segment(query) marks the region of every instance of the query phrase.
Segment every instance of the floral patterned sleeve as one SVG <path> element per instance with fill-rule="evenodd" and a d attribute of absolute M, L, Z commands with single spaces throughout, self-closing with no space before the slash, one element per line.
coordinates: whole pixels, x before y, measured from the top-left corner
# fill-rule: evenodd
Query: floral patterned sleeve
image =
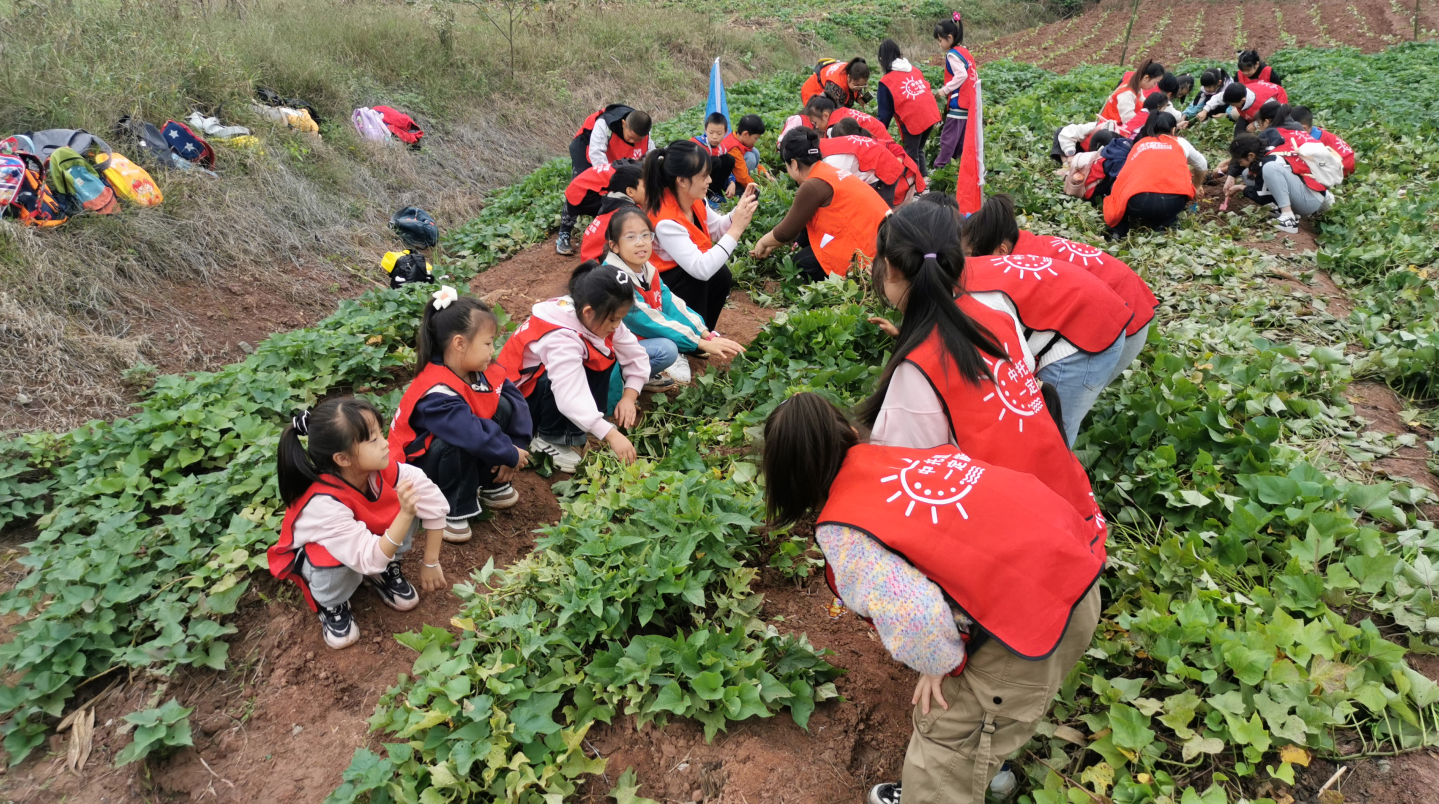
<path fill-rule="evenodd" d="M 862 531 L 836 525 L 823 525 L 816 530 L 816 539 L 832 571 L 842 602 L 857 614 L 871 620 L 883 644 L 896 660 L 926 675 L 947 675 L 964 661 L 965 651 L 955 616 L 938 586 L 905 560 Z"/>

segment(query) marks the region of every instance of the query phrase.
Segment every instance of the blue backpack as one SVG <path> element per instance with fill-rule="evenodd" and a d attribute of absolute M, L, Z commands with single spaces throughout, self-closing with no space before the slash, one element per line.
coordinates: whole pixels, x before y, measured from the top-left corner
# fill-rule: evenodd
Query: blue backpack
<path fill-rule="evenodd" d="M 162 128 L 162 135 L 172 150 L 186 160 L 199 164 L 213 170 L 215 163 L 215 154 L 210 145 L 184 124 L 170 119 Z"/>

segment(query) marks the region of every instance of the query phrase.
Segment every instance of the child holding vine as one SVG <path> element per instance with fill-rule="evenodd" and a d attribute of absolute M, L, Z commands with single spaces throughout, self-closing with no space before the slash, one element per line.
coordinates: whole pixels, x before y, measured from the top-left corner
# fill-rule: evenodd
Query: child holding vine
<path fill-rule="evenodd" d="M 370 584 L 386 606 L 405 612 L 419 604 L 419 594 L 404 576 L 400 558 L 410 550 L 417 523 L 427 533 L 420 586 L 427 594 L 441 590 L 446 582 L 439 560 L 448 507 L 443 493 L 419 469 L 392 460 L 381 426 L 381 413 L 368 401 L 353 397 L 337 397 L 322 402 L 311 411 L 297 411 L 281 435 L 278 454 L 278 486 L 286 508 L 279 539 L 267 552 L 270 571 L 276 578 L 296 581 L 312 611 L 318 612 L 324 643 L 334 650 L 348 647 L 359 639 L 349 600 L 362 583 Z"/>
<path fill-rule="evenodd" d="M 663 371 L 676 382 L 690 382 L 691 376 L 688 362 L 679 355 L 696 354 L 727 359 L 745 351 L 739 343 L 718 336 L 706 328 L 703 319 L 693 311 L 661 281 L 658 270 L 648 261 L 653 252 L 654 228 L 647 215 L 636 206 L 617 211 L 609 222 L 606 237 L 605 264 L 624 271 L 633 287 L 634 303 L 624 318 L 625 326 L 637 336 L 649 356 L 652 381 Z M 612 372 L 611 397 L 616 399 L 623 390 L 619 375 Z"/>
<path fill-rule="evenodd" d="M 573 270 L 566 295 L 533 305 L 531 317 L 508 339 L 498 359 L 511 383 L 515 383 L 525 398 L 537 432 L 529 450 L 550 456 L 559 472 L 574 473 L 583 457 L 576 448 L 585 446 L 589 435 L 608 444 L 625 464 L 635 461 L 636 450 L 619 428 L 633 426 L 637 420 L 636 400 L 650 377 L 650 357 L 623 322 L 633 303 L 633 288 L 626 272 L 589 260 Z M 612 371 L 621 371 L 623 392 L 613 409 L 615 424 L 606 421 Z"/>
<path fill-rule="evenodd" d="M 510 508 L 520 499 L 511 482 L 517 471 L 526 467 L 532 426 L 529 412 L 518 389 L 506 379 L 503 367 L 492 361 L 500 323 L 486 303 L 471 296 L 460 297 L 454 289 L 444 285 L 429 298 L 418 331 L 416 377 L 403 395 L 391 425 L 390 446 L 392 459 L 416 466 L 442 490 L 450 508 L 444 536 L 450 542 L 467 542 L 472 534 L 468 520 L 481 513 L 481 504 L 495 510 Z"/>

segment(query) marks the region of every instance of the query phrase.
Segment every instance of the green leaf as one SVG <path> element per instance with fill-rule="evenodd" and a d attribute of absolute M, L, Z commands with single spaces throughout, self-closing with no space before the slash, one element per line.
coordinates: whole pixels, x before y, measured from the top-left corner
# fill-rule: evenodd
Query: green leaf
<path fill-rule="evenodd" d="M 617 804 L 659 804 L 657 801 L 639 796 L 638 791 L 640 786 L 636 780 L 636 774 L 633 768 L 628 768 L 619 778 L 616 787 L 609 792 L 608 796 L 614 798 Z"/>
<path fill-rule="evenodd" d="M 1110 706 L 1109 719 L 1115 746 L 1137 752 L 1148 746 L 1154 740 L 1155 732 L 1149 728 L 1150 718 L 1131 706 L 1121 703 Z"/>
<path fill-rule="evenodd" d="M 520 744 L 529 743 L 537 735 L 550 735 L 560 730 L 560 725 L 553 720 L 552 714 L 563 696 L 561 693 L 542 693 L 532 695 L 526 700 L 518 704 L 510 713 L 510 719 L 514 726 L 513 739 Z"/>

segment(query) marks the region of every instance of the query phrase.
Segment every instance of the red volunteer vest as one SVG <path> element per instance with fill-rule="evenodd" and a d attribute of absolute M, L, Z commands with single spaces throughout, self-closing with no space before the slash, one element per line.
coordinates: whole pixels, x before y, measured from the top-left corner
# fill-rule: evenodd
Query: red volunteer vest
<path fill-rule="evenodd" d="M 1031 255 L 1051 258 L 1084 268 L 1106 284 L 1127 303 L 1132 316 L 1125 330 L 1126 336 L 1132 336 L 1153 320 L 1158 302 L 1146 282 L 1125 263 L 1096 247 L 1058 237 L 1035 235 L 1022 229 L 1012 252 L 1017 255 Z"/>
<path fill-rule="evenodd" d="M 651 309 L 658 310 L 662 310 L 662 301 L 663 297 L 662 292 L 663 284 L 658 272 L 653 278 L 650 284 L 650 288 L 646 289 L 637 282 L 634 283 L 635 291 L 640 297 Z"/>
<path fill-rule="evenodd" d="M 1129 123 L 1120 127 L 1118 130 L 1119 135 L 1128 139 L 1133 138 L 1135 134 L 1141 130 L 1147 121 L 1149 114 L 1148 110 L 1140 109 L 1131 118 Z"/>
<path fill-rule="evenodd" d="M 810 244 L 818 261 L 827 274 L 847 275 L 855 251 L 859 251 L 872 260 L 875 255 L 877 230 L 880 224 L 889 213 L 889 207 L 875 190 L 854 174 L 842 172 L 823 162 L 814 163 L 808 179 L 827 182 L 834 192 L 830 206 L 818 208 L 806 226 Z"/>
<path fill-rule="evenodd" d="M 905 358 L 925 375 L 943 403 L 955 442 L 964 452 L 991 465 L 1034 476 L 1068 502 L 1088 524 L 1090 534 L 1102 545 L 1107 531 L 1084 468 L 1068 448 L 1064 437 L 1045 405 L 1037 381 L 1021 359 L 1011 362 L 980 353 L 993 378 L 973 384 L 963 379 L 936 332 Z M 1008 355 L 1022 355 L 1010 318 L 965 295 L 956 303 L 974 320 L 985 327 Z"/>
<path fill-rule="evenodd" d="M 859 136 L 845 136 L 821 139 L 819 143 L 821 155 L 825 157 L 836 155 L 852 155 L 856 157 L 861 171 L 872 172 L 881 183 L 894 184 L 906 173 L 904 167 L 889 151 L 882 143 L 870 138 Z"/>
<path fill-rule="evenodd" d="M 322 475 L 322 483 L 314 483 L 299 500 L 287 508 L 282 524 L 278 541 L 267 550 L 269 568 L 273 576 L 281 580 L 289 579 L 296 582 L 312 611 L 318 610 L 307 584 L 299 571 L 300 550 L 304 549 L 304 558 L 317 567 L 337 567 L 342 565 L 324 546 L 312 543 L 296 547 L 292 528 L 306 506 L 314 497 L 327 496 L 338 500 L 353 512 L 357 520 L 364 524 L 371 533 L 380 536 L 385 533 L 400 511 L 400 503 L 395 489 L 399 471 L 398 464 L 392 460 L 380 474 L 378 499 L 373 500 L 341 479 L 331 475 Z"/>
<path fill-rule="evenodd" d="M 1167 134 L 1141 140 L 1133 146 L 1125 163 L 1114 183 L 1111 193 L 1104 201 L 1104 219 L 1109 226 L 1117 226 L 1124 218 L 1130 197 L 1140 193 L 1152 193 L 1184 195 L 1192 198 L 1195 192 L 1184 151 L 1175 138 Z"/>
<path fill-rule="evenodd" d="M 1272 83 L 1272 68 L 1267 65 L 1260 69 L 1252 79 L 1241 71 L 1237 71 L 1235 78 L 1242 84 L 1248 85 L 1258 82 Z"/>
<path fill-rule="evenodd" d="M 1271 150 L 1270 155 L 1283 159 L 1290 167 L 1293 173 L 1303 181 L 1307 187 L 1322 194 L 1328 190 L 1324 185 L 1313 178 L 1309 166 L 1299 154 L 1298 150 L 1301 145 L 1316 141 L 1306 132 L 1283 128 L 1275 128 L 1275 132 L 1284 140 L 1284 144 Z"/>
<path fill-rule="evenodd" d="M 818 525 L 842 525 L 863 531 L 888 547 L 941 587 L 951 601 L 995 640 L 1020 657 L 1034 661 L 1048 656 L 1061 641 L 1073 609 L 1097 580 L 1107 558 L 1103 541 L 1071 506 L 1035 477 L 980 461 L 955 447 L 909 449 L 863 444 L 851 447 L 818 518 Z"/>
<path fill-rule="evenodd" d="M 696 136 L 691 138 L 693 141 L 712 156 L 722 156 L 725 152 L 722 141 L 721 145 L 715 146 L 710 146 L 706 137 L 702 136 Z"/>
<path fill-rule="evenodd" d="M 1055 331 L 1082 351 L 1093 354 L 1109 348 L 1123 334 L 1133 315 L 1126 302 L 1098 277 L 1075 265 L 1045 257 L 1026 255 L 967 257 L 964 262 L 962 281 L 966 292 L 1000 291 L 1014 302 L 1023 326 L 1030 331 Z"/>
<path fill-rule="evenodd" d="M 651 148 L 650 139 L 648 135 L 635 145 L 627 143 L 613 125 L 607 122 L 611 129 L 611 136 L 607 146 L 607 159 L 611 162 L 624 158 L 641 159 Z M 588 138 L 594 127 L 597 120 L 613 107 L 606 107 L 588 116 L 574 137 Z"/>
<path fill-rule="evenodd" d="M 602 196 L 608 192 L 608 186 L 614 175 L 614 168 L 610 163 L 599 166 L 589 168 L 583 171 L 570 182 L 564 193 L 565 199 L 570 205 L 579 206 L 591 192 Z"/>
<path fill-rule="evenodd" d="M 692 242 L 703 252 L 708 252 L 714 245 L 707 228 L 707 207 L 702 200 L 695 202 L 687 214 L 680 209 L 677 199 L 672 191 L 665 189 L 659 213 L 649 213 L 650 220 L 657 226 L 660 221 L 667 220 L 674 221 L 684 226 Z M 661 273 L 677 267 L 678 263 L 666 258 L 661 258 L 657 251 L 650 259 Z M 702 225 L 697 225 L 695 221 L 700 221 Z"/>
<path fill-rule="evenodd" d="M 599 261 L 603 254 L 606 244 L 606 234 L 609 222 L 616 209 L 595 217 L 582 234 L 580 253 L 582 261 L 594 260 Z"/>
<path fill-rule="evenodd" d="M 841 120 L 847 118 L 855 120 L 857 124 L 879 142 L 886 144 L 894 143 L 893 139 L 886 128 L 876 118 L 863 112 L 848 108 L 840 107 L 833 112 L 826 124 L 826 128 L 832 127 Z"/>
<path fill-rule="evenodd" d="M 1352 147 L 1343 140 L 1332 133 L 1315 126 L 1311 128 L 1310 135 L 1315 138 L 1321 143 L 1335 150 L 1341 157 L 1344 177 L 1348 177 L 1355 171 L 1355 153 Z"/>
<path fill-rule="evenodd" d="M 524 355 L 528 346 L 552 332 L 569 328 L 532 315 L 507 341 L 495 363 L 504 367 L 505 377 L 517 387 L 527 399 L 532 393 L 538 380 L 545 372 L 545 365 L 540 363 L 528 368 L 523 368 Z M 613 335 L 605 339 L 605 345 L 609 352 L 608 356 L 601 352 L 581 333 L 580 338 L 586 349 L 586 356 L 583 362 L 585 368 L 594 371 L 604 371 L 610 369 L 616 361 L 613 344 Z"/>
<path fill-rule="evenodd" d="M 1247 121 L 1253 121 L 1264 104 L 1272 99 L 1282 104 L 1288 102 L 1287 93 L 1281 86 L 1265 81 L 1252 81 L 1245 84 L 1248 90 L 1254 94 L 1254 101 L 1249 107 L 1238 110 L 1241 117 Z"/>
<path fill-rule="evenodd" d="M 963 147 L 959 162 L 955 195 L 961 213 L 966 216 L 978 211 L 982 202 L 983 167 L 980 161 L 981 134 L 983 123 L 978 107 L 978 66 L 969 51 L 962 46 L 956 46 L 949 51 L 959 56 L 966 66 L 967 77 L 957 90 L 949 97 L 948 110 L 965 109 L 970 122 L 965 127 Z M 944 61 L 945 84 L 954 78 L 947 56 Z"/>
<path fill-rule="evenodd" d="M 388 439 L 391 461 L 411 463 L 426 453 L 433 440 L 433 434 L 426 431 L 417 431 L 410 422 L 417 403 L 434 388 L 441 385 L 453 391 L 465 401 L 476 417 L 492 420 L 498 407 L 502 386 L 506 376 L 504 367 L 493 361 L 473 384 L 466 382 L 444 364 L 431 362 L 411 383 L 402 398 L 392 422 Z"/>
<path fill-rule="evenodd" d="M 939 123 L 942 117 L 931 87 L 920 71 L 913 68 L 908 71 L 893 70 L 882 77 L 879 82 L 888 89 L 894 104 L 894 113 L 904 131 L 912 135 L 918 135 Z"/>

